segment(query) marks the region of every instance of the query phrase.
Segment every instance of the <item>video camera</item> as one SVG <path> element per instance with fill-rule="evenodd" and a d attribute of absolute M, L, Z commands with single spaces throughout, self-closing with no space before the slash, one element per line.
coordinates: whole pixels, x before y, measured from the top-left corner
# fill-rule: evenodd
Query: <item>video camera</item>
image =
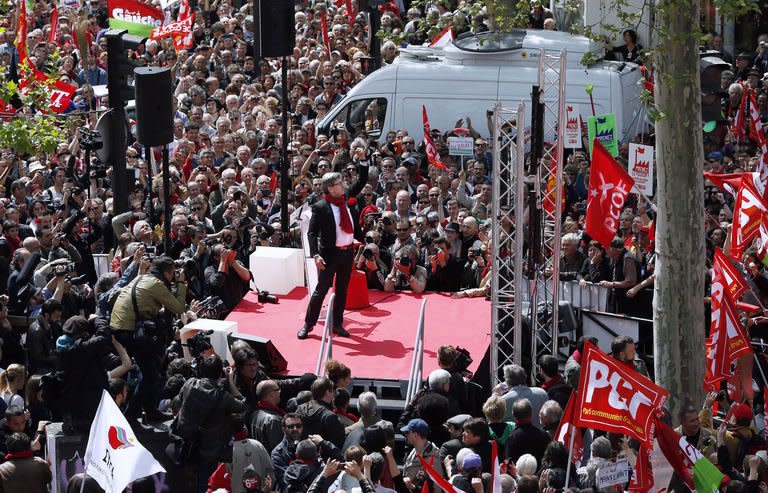
<path fill-rule="evenodd" d="M 199 358 L 202 354 L 202 353 L 212 348 L 210 337 L 214 332 L 213 329 L 199 332 L 187 340 L 186 346 L 187 346 L 193 358 Z"/>

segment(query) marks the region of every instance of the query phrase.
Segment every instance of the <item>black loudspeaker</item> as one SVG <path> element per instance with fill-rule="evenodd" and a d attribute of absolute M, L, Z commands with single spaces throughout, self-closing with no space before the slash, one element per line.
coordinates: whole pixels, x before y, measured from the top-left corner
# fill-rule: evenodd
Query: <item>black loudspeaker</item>
<path fill-rule="evenodd" d="M 287 362 L 280 352 L 276 348 L 269 338 L 246 334 L 228 335 L 228 340 L 230 347 L 236 340 L 242 340 L 246 342 L 257 352 L 260 364 L 262 365 L 267 373 L 278 373 L 287 370 Z"/>
<path fill-rule="evenodd" d="M 138 140 L 142 145 L 150 147 L 168 144 L 173 141 L 173 116 L 171 72 L 169 68 L 145 67 L 139 67 L 134 70 L 135 80 L 135 98 Z"/>
<path fill-rule="evenodd" d="M 296 35 L 295 28 L 295 12 L 293 0 L 253 0 L 255 16 L 254 21 L 254 53 L 258 58 L 292 56 L 294 47 Z"/>

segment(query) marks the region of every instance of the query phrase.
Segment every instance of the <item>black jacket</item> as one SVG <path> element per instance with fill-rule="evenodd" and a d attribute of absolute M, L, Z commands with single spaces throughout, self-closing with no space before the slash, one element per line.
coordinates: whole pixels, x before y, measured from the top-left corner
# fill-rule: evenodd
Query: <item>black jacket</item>
<path fill-rule="evenodd" d="M 102 363 L 104 354 L 109 351 L 112 346 L 112 335 L 108 322 L 105 318 L 97 318 L 94 322 L 96 330 L 92 336 L 77 339 L 66 349 L 59 353 L 59 358 L 63 381 L 61 390 L 62 402 L 61 409 L 71 415 L 73 424 L 78 430 L 87 432 L 95 415 L 102 396 L 102 391 L 107 388 L 107 370 Z"/>
<path fill-rule="evenodd" d="M 337 415 L 333 412 L 328 404 L 314 400 L 312 400 L 297 407 L 296 413 L 303 419 L 303 427 L 305 435 L 311 435 L 316 434 L 321 436 L 332 443 L 338 448 L 342 448 L 345 438 L 345 428 L 339 420 Z"/>
<path fill-rule="evenodd" d="M 308 238 L 311 256 L 318 254 L 324 258 L 328 258 L 333 253 L 333 249 L 336 244 L 336 225 L 331 206 L 326 200 L 320 200 L 312 205 L 312 214 L 307 234 Z M 358 165 L 358 180 L 348 191 L 348 197 L 353 197 L 358 195 L 367 182 L 368 174 L 368 165 Z M 355 229 L 355 237 L 361 238 L 362 234 L 359 227 L 359 222 L 353 220 L 353 224 Z"/>
<path fill-rule="evenodd" d="M 219 382 L 206 378 L 192 378 L 185 383 L 178 396 L 174 399 L 178 404 L 179 411 L 171 426 L 173 432 L 190 442 L 196 444 L 196 458 L 200 464 L 231 461 L 231 448 L 229 444 L 233 430 L 233 416 L 245 414 L 245 404 L 220 386 Z"/>
<path fill-rule="evenodd" d="M 521 425 L 519 424 L 512 433 L 506 443 L 506 457 L 515 462 L 524 454 L 529 453 L 534 456 L 539 464 L 546 448 L 551 440 L 547 433 L 540 428 L 530 423 Z"/>

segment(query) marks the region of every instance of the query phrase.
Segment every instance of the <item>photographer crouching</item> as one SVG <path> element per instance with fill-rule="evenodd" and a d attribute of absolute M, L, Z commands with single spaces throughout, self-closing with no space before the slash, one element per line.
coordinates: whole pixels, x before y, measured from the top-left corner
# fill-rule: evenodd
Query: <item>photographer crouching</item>
<path fill-rule="evenodd" d="M 143 409 L 146 419 L 150 421 L 162 421 L 168 418 L 158 410 L 161 370 L 163 351 L 170 339 L 172 329 L 170 322 L 158 316 L 162 308 L 177 315 L 181 314 L 185 311 L 186 283 L 183 272 L 177 272 L 174 261 L 170 257 L 161 256 L 152 260 L 149 273 L 138 277 L 122 289 L 116 300 L 111 314 L 110 323 L 116 339 L 124 345 L 139 367 L 142 377 L 133 396 L 129 400 L 125 415 L 129 421 L 136 422 Z"/>
<path fill-rule="evenodd" d="M 250 271 L 237 260 L 237 252 L 223 244 L 217 244 L 212 248 L 210 264 L 205 270 L 205 280 L 208 292 L 216 294 L 224 303 L 228 311 L 234 309 L 248 291 L 250 278 Z"/>

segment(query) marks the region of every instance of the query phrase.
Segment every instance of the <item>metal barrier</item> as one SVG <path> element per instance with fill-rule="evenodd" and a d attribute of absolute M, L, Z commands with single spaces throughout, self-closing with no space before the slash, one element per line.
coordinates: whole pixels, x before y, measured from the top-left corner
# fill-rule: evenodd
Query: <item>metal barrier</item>
<path fill-rule="evenodd" d="M 327 306 L 327 311 L 323 333 L 321 339 L 321 344 L 315 374 L 319 376 L 323 375 L 325 363 L 332 358 L 333 328 L 333 305 L 335 297 L 335 292 L 330 297 Z"/>
<path fill-rule="evenodd" d="M 410 402 L 419 390 L 421 384 L 423 367 L 423 357 L 424 329 L 426 298 L 424 299 L 421 305 L 412 359 L 405 399 L 406 403 Z"/>
<path fill-rule="evenodd" d="M 587 283 L 582 286 L 579 281 L 559 281 L 560 288 L 560 292 L 559 302 L 565 301 L 570 303 L 573 308 L 578 308 L 587 309 L 595 311 L 607 311 L 608 307 L 608 300 L 610 289 L 591 283 Z M 552 303 L 551 289 L 542 289 L 537 291 L 537 303 Z M 531 301 L 531 281 L 525 278 L 523 281 L 522 297 L 522 301 L 527 303 Z"/>

